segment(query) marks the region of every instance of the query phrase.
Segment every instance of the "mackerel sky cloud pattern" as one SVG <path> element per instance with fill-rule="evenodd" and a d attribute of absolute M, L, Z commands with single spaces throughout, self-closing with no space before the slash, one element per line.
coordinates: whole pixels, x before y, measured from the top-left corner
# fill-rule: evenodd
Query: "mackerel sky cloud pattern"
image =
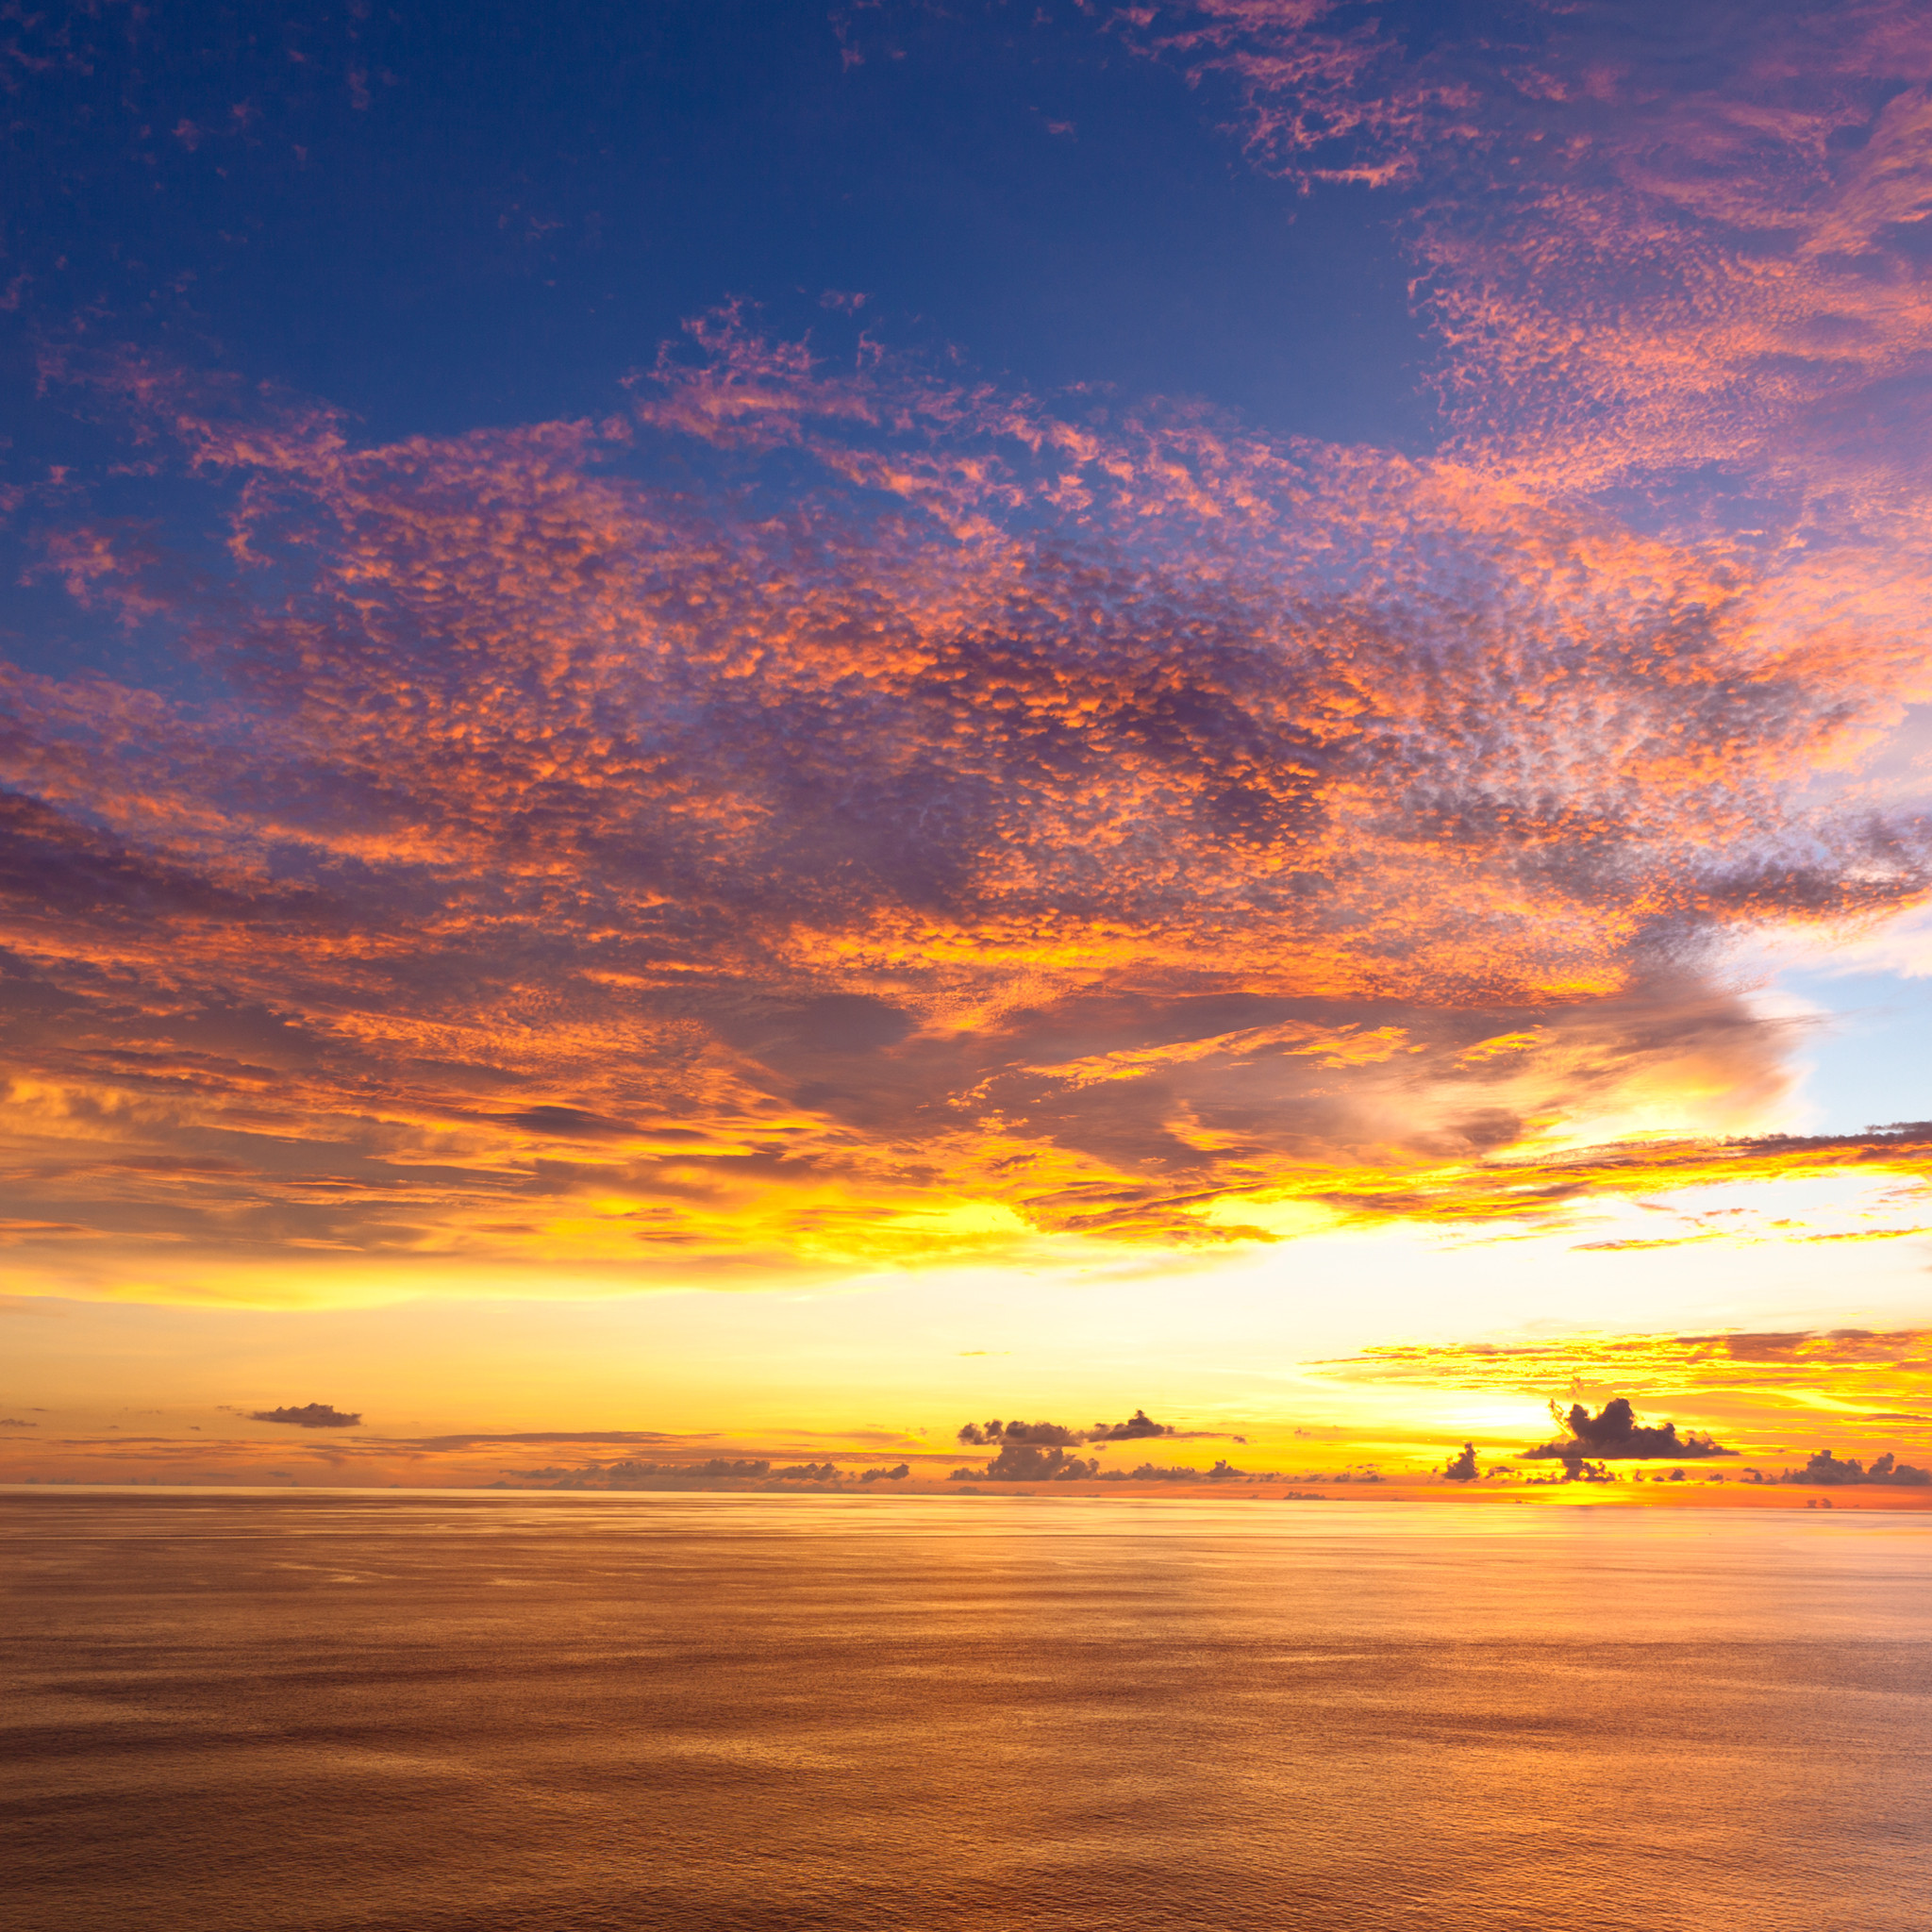
<path fill-rule="evenodd" d="M 1778 1142 L 1794 1025 L 1765 1019 L 1724 977 L 1724 948 L 1755 930 L 1876 920 L 1924 896 L 1928 860 L 1914 707 L 1926 701 L 1924 196 L 1932 191 L 1932 35 L 1908 8 L 1766 12 L 1623 37 L 1620 9 L 1524 9 L 1511 47 L 1419 41 L 1389 11 L 1229 1 L 1128 22 L 1132 42 L 1226 99 L 1256 166 L 1363 182 L 1390 198 L 1422 263 L 1454 439 L 1433 458 L 1278 438 L 1207 408 L 982 380 L 851 330 L 788 341 L 745 308 L 702 317 L 589 418 L 374 443 L 333 409 L 77 339 L 48 350 L 45 379 L 114 441 L 152 504 L 116 515 L 48 497 L 35 569 L 97 624 L 164 652 L 167 677 L 8 672 L 6 758 L 10 1239 L 82 1273 L 172 1251 L 558 1259 L 620 1274 L 728 1280 L 823 1266 L 1024 1252 L 1059 1237 L 1183 1247 L 1258 1238 L 1243 1205 L 1296 1197 L 1347 1222 L 1561 1215 L 1574 1200 L 1735 1174 L 1924 1169 L 1924 1136 Z M 1745 1137 L 1717 1150 L 1652 1145 L 1579 1163 L 1579 1143 L 1673 1131 Z"/>

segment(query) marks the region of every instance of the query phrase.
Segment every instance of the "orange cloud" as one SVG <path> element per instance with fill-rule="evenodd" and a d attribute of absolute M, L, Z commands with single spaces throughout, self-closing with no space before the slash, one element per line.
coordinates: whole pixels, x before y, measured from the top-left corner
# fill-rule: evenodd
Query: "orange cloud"
<path fill-rule="evenodd" d="M 1748 558 L 1652 537 L 1464 466 L 1281 443 L 1184 411 L 1083 416 L 876 358 L 838 373 L 720 318 L 640 382 L 627 417 L 359 449 L 328 411 L 262 403 L 126 362 L 74 372 L 124 407 L 225 521 L 225 563 L 190 570 L 155 527 L 74 531 L 75 589 L 197 666 L 204 695 L 9 672 L 6 784 L 11 1107 L 0 1151 L 23 1216 L 113 1252 L 520 1258 L 684 1274 L 1004 1252 L 1064 1232 L 1169 1244 L 1254 1238 L 1229 1202 L 1303 1196 L 1349 1220 L 1534 1217 L 1588 1195 L 1849 1166 L 1919 1175 L 1919 1141 L 1674 1143 L 1557 1158 L 1566 1141 L 1637 1126 L 1746 1130 L 1777 1104 L 1789 1035 L 1700 976 L 1701 946 L 1752 924 L 1870 917 L 1923 893 L 1926 862 L 1912 824 L 1811 806 L 1799 793 L 1820 763 L 1855 760 L 1900 700 L 1896 655 L 1850 649 L 1843 614 L 1768 629 Z"/>

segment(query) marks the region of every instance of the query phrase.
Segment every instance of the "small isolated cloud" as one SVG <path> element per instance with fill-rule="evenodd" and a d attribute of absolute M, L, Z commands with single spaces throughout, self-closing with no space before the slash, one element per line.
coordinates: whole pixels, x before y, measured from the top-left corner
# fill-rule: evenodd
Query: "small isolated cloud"
<path fill-rule="evenodd" d="M 291 1425 L 310 1429 L 329 1429 L 359 1426 L 362 1420 L 360 1413 L 343 1413 L 328 1404 L 311 1402 L 301 1406 L 287 1406 L 268 1410 L 249 1412 L 248 1420 Z"/>
<path fill-rule="evenodd" d="M 1552 1403 L 1552 1412 L 1569 1434 L 1526 1452 L 1522 1460 L 1558 1460 L 1571 1467 L 1581 1463 L 1587 1456 L 1603 1460 L 1655 1459 L 1685 1460 L 1734 1456 L 1738 1453 L 1695 1431 L 1680 1438 L 1674 1423 L 1645 1426 L 1637 1423 L 1632 1406 L 1626 1398 L 1617 1397 L 1607 1402 L 1595 1417 L 1579 1402 L 1565 1411 Z"/>
<path fill-rule="evenodd" d="M 1480 1474 L 1473 1442 L 1465 1442 L 1461 1450 L 1451 1458 L 1441 1473 L 1445 1479 L 1457 1482 L 1468 1482 L 1476 1479 Z"/>
<path fill-rule="evenodd" d="M 0 1427 L 14 1428 L 38 1427 L 37 1424 L 25 1419 L 11 1417 L 0 1418 Z"/>

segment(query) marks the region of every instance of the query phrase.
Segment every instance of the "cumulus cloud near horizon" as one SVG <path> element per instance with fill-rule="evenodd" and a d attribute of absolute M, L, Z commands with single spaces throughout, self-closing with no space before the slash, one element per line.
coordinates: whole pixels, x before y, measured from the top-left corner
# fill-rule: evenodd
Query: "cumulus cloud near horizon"
<path fill-rule="evenodd" d="M 1550 1412 L 1567 1432 L 1562 1437 L 1520 1453 L 1519 1460 L 1558 1460 L 1572 1465 L 1588 1457 L 1606 1461 L 1655 1459 L 1689 1460 L 1737 1456 L 1739 1451 L 1720 1445 L 1711 1436 L 1692 1430 L 1680 1437 L 1674 1422 L 1649 1425 L 1638 1423 L 1631 1401 L 1619 1395 L 1605 1403 L 1600 1412 L 1593 1416 L 1583 1403 L 1574 1403 L 1566 1410 L 1553 1402 Z"/>
<path fill-rule="evenodd" d="M 961 1445 L 996 1447 L 1007 1444 L 1025 1444 L 1043 1448 L 1097 1445 L 1112 1443 L 1216 1439 L 1241 1441 L 1246 1439 L 1219 1430 L 1185 1429 L 1154 1420 L 1139 1407 L 1126 1421 L 1116 1423 L 1098 1422 L 1086 1429 L 1049 1422 L 1003 1421 L 996 1418 L 983 1423 L 967 1422 L 956 1431 L 956 1439 Z"/>
<path fill-rule="evenodd" d="M 1535 1448 L 1536 1459 L 1570 1462 L 1625 1454 L 1609 1444 L 1635 1441 L 1639 1460 L 1703 1454 L 1682 1446 L 1691 1438 L 1717 1443 L 1770 1472 L 1798 1444 L 1829 1433 L 1834 1448 L 1865 1456 L 1897 1449 L 1900 1433 L 1907 1438 L 1904 1455 L 1924 1459 L 1911 1431 L 1932 1428 L 1932 1360 L 1926 1330 L 1842 1328 L 1690 1334 L 1580 1334 L 1458 1342 L 1392 1343 L 1308 1367 L 1315 1377 L 1347 1383 L 1399 1385 L 1415 1397 L 1433 1389 L 1458 1405 L 1479 1391 L 1486 1402 L 1521 1400 L 1526 1425 L 1539 1411 L 1555 1411 L 1564 1434 Z M 1695 1418 L 1697 1426 L 1674 1435 L 1637 1423 L 1637 1406 Z"/>

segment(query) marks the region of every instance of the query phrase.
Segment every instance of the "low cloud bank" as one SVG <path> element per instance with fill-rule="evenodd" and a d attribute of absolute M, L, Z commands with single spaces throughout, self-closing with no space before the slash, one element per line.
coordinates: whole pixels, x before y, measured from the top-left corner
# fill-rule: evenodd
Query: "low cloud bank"
<path fill-rule="evenodd" d="M 1205 1473 L 1190 1466 L 1160 1467 L 1150 1463 L 1144 1463 L 1130 1471 L 1108 1471 L 1103 1473 L 1101 1479 L 1122 1481 L 1160 1481 L 1182 1482 L 1237 1480 L 1272 1482 L 1278 1479 L 1274 1472 L 1261 1474 L 1238 1469 L 1223 1458 Z"/>
<path fill-rule="evenodd" d="M 1898 1462 L 1890 1451 L 1876 1457 L 1868 1469 L 1855 1458 L 1838 1459 L 1828 1448 L 1814 1454 L 1801 1471 L 1786 1470 L 1775 1480 L 1782 1484 L 1818 1486 L 1884 1486 L 1912 1488 L 1932 1486 L 1932 1472 Z"/>
<path fill-rule="evenodd" d="M 1276 1481 L 1276 1473 L 1257 1474 L 1237 1468 L 1222 1458 L 1206 1472 L 1191 1466 L 1158 1466 L 1147 1461 L 1131 1470 L 1102 1470 L 1096 1459 L 1071 1456 L 1062 1448 L 1046 1449 L 1008 1441 L 997 1457 L 983 1469 L 960 1469 L 953 1471 L 951 1480 L 976 1481 L 1092 1480 L 1128 1482 Z"/>
<path fill-rule="evenodd" d="M 1074 1447 L 1113 1442 L 1153 1440 L 1225 1440 L 1243 1443 L 1245 1438 L 1224 1431 L 1180 1429 L 1156 1421 L 1140 1407 L 1126 1421 L 1118 1423 L 1098 1422 L 1085 1429 L 1045 1421 L 1034 1422 L 991 1420 L 983 1424 L 968 1422 L 957 1431 L 957 1441 L 969 1445 L 1029 1444 L 1043 1447 Z"/>
<path fill-rule="evenodd" d="M 981 1469 L 957 1469 L 951 1472 L 951 1480 L 1033 1481 L 1084 1480 L 1100 1474 L 1099 1460 L 1070 1455 L 1065 1446 L 1041 1447 L 1030 1441 L 1008 1440 L 1002 1446 L 997 1456 Z"/>
<path fill-rule="evenodd" d="M 964 1445 L 996 1447 L 999 1452 L 984 1467 L 954 1470 L 952 1480 L 1028 1481 L 1067 1481 L 1098 1478 L 1122 1479 L 1120 1472 L 1103 1472 L 1098 1459 L 1069 1453 L 1081 1447 L 1132 1441 L 1211 1439 L 1243 1442 L 1244 1438 L 1219 1431 L 1180 1429 L 1156 1421 L 1140 1407 L 1124 1423 L 1098 1422 L 1085 1429 L 1046 1421 L 1034 1422 L 991 1420 L 984 1423 L 967 1422 L 957 1432 L 957 1440 Z M 1194 1470 L 1161 1472 L 1147 1479 L 1201 1479 Z"/>
<path fill-rule="evenodd" d="M 554 1466 L 503 1472 L 520 1484 L 564 1490 L 632 1491 L 673 1491 L 753 1483 L 768 1489 L 801 1484 L 821 1485 L 904 1480 L 910 1473 L 908 1463 L 848 1473 L 830 1460 L 774 1467 L 769 1458 L 713 1458 L 695 1463 L 650 1462 L 632 1459 L 573 1467 Z"/>

